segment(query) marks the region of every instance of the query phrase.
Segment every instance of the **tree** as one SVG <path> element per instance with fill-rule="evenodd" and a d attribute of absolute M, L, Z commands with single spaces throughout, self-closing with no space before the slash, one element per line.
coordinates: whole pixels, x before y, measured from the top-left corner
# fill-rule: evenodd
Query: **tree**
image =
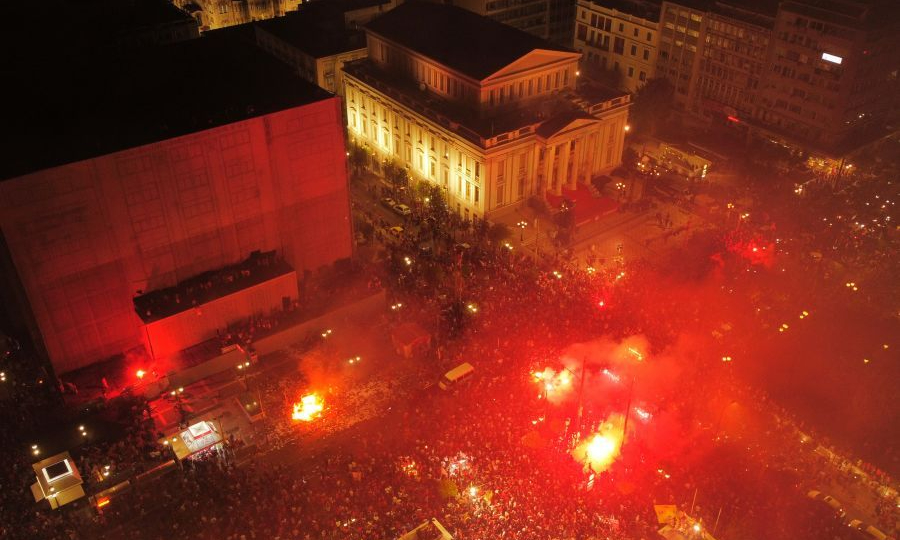
<path fill-rule="evenodd" d="M 409 179 L 408 170 L 395 161 L 389 161 L 383 168 L 385 178 L 395 191 L 407 187 Z"/>
<path fill-rule="evenodd" d="M 355 144 L 351 144 L 349 151 L 348 161 L 354 174 L 358 174 L 368 163 L 369 156 L 365 148 Z"/>
<path fill-rule="evenodd" d="M 633 128 L 638 134 L 654 135 L 665 122 L 672 110 L 674 89 L 668 80 L 660 78 L 652 78 L 640 87 L 634 95 L 629 117 Z"/>
<path fill-rule="evenodd" d="M 493 223 L 487 231 L 487 237 L 489 241 L 495 244 L 499 244 L 510 237 L 510 231 L 507 225 L 503 223 Z"/>
<path fill-rule="evenodd" d="M 554 221 L 558 227 L 556 238 L 560 246 L 567 246 L 571 241 L 574 235 L 575 223 L 575 214 L 574 203 L 564 199 L 559 212 L 554 215 Z"/>

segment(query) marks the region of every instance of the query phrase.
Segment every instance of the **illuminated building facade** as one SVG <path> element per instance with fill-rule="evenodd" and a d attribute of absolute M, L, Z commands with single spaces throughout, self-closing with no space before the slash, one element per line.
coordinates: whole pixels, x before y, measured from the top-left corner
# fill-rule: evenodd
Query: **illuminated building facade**
<path fill-rule="evenodd" d="M 543 197 L 547 192 L 560 194 L 607 172 L 620 164 L 630 96 L 623 92 L 577 85 L 579 54 L 462 9 L 437 4 L 407 3 L 367 25 L 369 58 L 346 64 L 344 79 L 348 133 L 353 143 L 366 147 L 381 164 L 392 160 L 407 168 L 412 178 L 444 188 L 450 207 L 465 219 L 477 220 L 514 207 L 532 196 Z"/>
<path fill-rule="evenodd" d="M 649 79 L 655 76 L 656 67 L 660 6 L 651 2 L 624 0 L 578 0 L 574 47 L 584 54 L 583 62 L 592 63 L 605 70 L 615 70 L 622 75 L 622 87 L 633 93 Z"/>
<path fill-rule="evenodd" d="M 286 12 L 296 10 L 303 0 L 174 0 L 173 3 L 194 17 L 200 26 L 201 31 L 213 30 L 260 20 L 283 16 Z"/>
<path fill-rule="evenodd" d="M 58 374 L 143 346 L 148 350 L 146 325 L 164 308 L 179 316 L 184 324 L 171 327 L 169 336 L 193 336 L 178 349 L 216 336 L 210 324 L 218 325 L 281 307 L 285 297 L 296 300 L 297 277 L 352 255 L 345 150 L 340 99 L 295 77 L 287 67 L 253 46 L 205 37 L 146 52 L 72 67 L 64 74 L 71 86 L 66 95 L 39 80 L 21 90 L 19 111 L 9 113 L 7 128 L 18 134 L 0 168 L 0 262 L 4 288 L 16 292 L 18 318 L 28 320 L 33 341 L 44 349 Z M 201 290 L 223 269 L 236 278 L 225 277 L 226 301 L 194 303 L 178 284 L 209 272 L 212 277 L 195 280 Z M 138 309 L 136 297 L 167 289 L 176 291 L 161 297 L 164 305 Z M 277 264 L 234 268 L 237 263 L 276 253 Z M 205 296 L 218 296 L 211 285 Z M 190 92 L 172 92 L 173 88 L 190 88 Z"/>

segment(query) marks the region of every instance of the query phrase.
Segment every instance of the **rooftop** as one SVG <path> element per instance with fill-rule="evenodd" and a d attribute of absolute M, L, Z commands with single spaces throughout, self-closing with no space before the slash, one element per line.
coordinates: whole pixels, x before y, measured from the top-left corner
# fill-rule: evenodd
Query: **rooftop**
<path fill-rule="evenodd" d="M 288 67 L 259 49 L 236 40 L 219 37 L 205 37 L 155 48 L 139 53 L 92 57 L 91 62 L 71 63 L 56 66 L 19 79 L 18 84 L 8 86 L 15 107 L 8 107 L 3 124 L 6 155 L 0 164 L 0 180 L 60 165 L 103 155 L 200 131 L 325 99 L 331 96 L 327 92 L 297 78 Z"/>
<path fill-rule="evenodd" d="M 444 99 L 432 93 L 420 90 L 414 82 L 403 80 L 382 71 L 367 58 L 346 63 L 344 69 L 346 73 L 372 86 L 392 99 L 441 125 L 446 129 L 483 148 L 490 147 L 531 133 L 535 130 L 548 136 L 576 118 L 589 118 L 591 114 L 597 114 L 628 105 L 628 93 L 596 85 L 581 86 L 575 91 L 567 90 L 533 102 L 531 106 L 525 106 L 484 117 L 464 105 Z M 515 131 L 515 137 L 502 136 Z"/>
<path fill-rule="evenodd" d="M 189 278 L 173 287 L 149 292 L 134 298 L 135 310 L 141 319 L 146 324 L 192 309 L 214 300 L 291 272 L 294 270 L 273 251 L 264 253 L 256 252 L 242 262 Z"/>
<path fill-rule="evenodd" d="M 305 3 L 301 3 L 298 9 L 302 12 L 311 8 L 313 9 L 319 5 L 327 5 L 332 8 L 336 9 L 342 13 L 375 7 L 383 5 L 390 4 L 392 0 L 315 0 Z"/>
<path fill-rule="evenodd" d="M 561 47 L 522 31 L 464 9 L 447 5 L 410 0 L 368 24 L 366 28 L 372 33 L 377 34 L 419 53 L 476 80 L 482 80 L 535 49 L 540 49 L 572 52 L 570 48 Z"/>
<path fill-rule="evenodd" d="M 591 0 L 591 2 L 599 6 L 610 9 L 614 9 L 620 12 L 640 18 L 648 21 L 659 22 L 660 18 L 661 5 L 661 1 L 647 0 Z"/>
<path fill-rule="evenodd" d="M 778 5 L 778 0 L 761 0 L 752 3 L 748 0 L 723 0 L 719 2 L 716 2 L 712 9 L 713 13 L 739 21 L 764 28 L 770 29 L 774 28 L 774 19 L 777 13 Z"/>
<path fill-rule="evenodd" d="M 361 30 L 346 29 L 342 11 L 320 9 L 318 10 L 305 9 L 298 12 L 291 12 L 285 16 L 254 23 L 258 28 L 293 46 L 316 59 L 366 47 L 365 33 Z M 309 4 L 310 8 L 316 4 Z"/>
<path fill-rule="evenodd" d="M 781 3 L 779 10 L 803 15 L 826 22 L 851 28 L 867 29 L 888 26 L 898 26 L 900 22 L 898 3 L 893 0 L 788 0 Z"/>

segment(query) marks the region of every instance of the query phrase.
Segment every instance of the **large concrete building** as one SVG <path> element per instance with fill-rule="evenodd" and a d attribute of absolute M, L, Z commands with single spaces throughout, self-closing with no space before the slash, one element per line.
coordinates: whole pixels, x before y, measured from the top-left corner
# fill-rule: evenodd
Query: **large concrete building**
<path fill-rule="evenodd" d="M 572 41 L 572 27 L 574 20 L 574 0 L 450 0 L 448 3 L 468 10 L 480 15 L 485 16 L 561 46 L 571 47 Z"/>
<path fill-rule="evenodd" d="M 648 80 L 655 76 L 659 35 L 660 4 L 644 0 L 579 0 L 577 6 L 577 17 L 574 40 L 574 47 L 585 56 L 582 60 L 586 66 L 592 65 L 599 69 L 616 71 L 621 78 L 623 88 L 634 93 Z"/>
<path fill-rule="evenodd" d="M 578 85 L 580 54 L 462 9 L 437 4 L 407 3 L 367 25 L 369 58 L 346 64 L 344 79 L 349 138 L 373 153 L 378 163 L 396 161 L 408 169 L 413 179 L 444 187 L 451 207 L 464 219 L 491 217 L 535 195 L 560 194 L 609 171 L 620 163 L 629 101 L 627 93 Z"/>
<path fill-rule="evenodd" d="M 544 39 L 548 38 L 550 34 L 550 0 L 453 0 L 452 4 L 471 11 L 479 15 L 489 17 L 495 20 Z"/>
<path fill-rule="evenodd" d="M 342 76 L 344 62 L 366 57 L 367 51 L 365 33 L 360 27 L 396 6 L 394 0 L 323 0 L 302 5 L 299 10 L 277 18 L 253 24 L 257 45 L 294 68 L 301 77 L 332 93 L 342 94 L 343 88 Z"/>
<path fill-rule="evenodd" d="M 215 336 L 215 330 L 237 319 L 281 307 L 285 298 L 296 300 L 299 276 L 351 255 L 348 188 L 340 99 L 295 77 L 288 68 L 260 50 L 227 40 L 201 38 L 148 51 L 44 70 L 45 75 L 16 85 L 16 106 L 5 118 L 6 156 L 0 165 L 0 258 L 5 297 L 15 299 L 12 319 L 26 322 L 37 348 L 43 347 L 58 374 L 137 348 L 158 356 Z M 179 317 L 157 341 L 148 327 L 164 316 Z M 50 82 L 59 76 L 68 82 L 64 93 Z"/>
<path fill-rule="evenodd" d="M 759 98 L 762 82 L 767 75 L 767 58 L 774 19 L 775 4 L 760 1 L 753 4 L 754 9 L 748 8 L 746 2 L 742 5 L 717 2 L 706 18 L 702 51 L 698 75 L 697 98 L 692 105 L 695 111 L 713 120 L 739 123 L 752 117 L 760 107 Z"/>
<path fill-rule="evenodd" d="M 884 134 L 883 126 L 896 120 L 897 97 L 900 93 L 900 6 L 895 2 L 872 0 L 791 0 L 780 3 L 768 59 L 769 73 L 761 92 L 757 127 L 772 137 L 793 145 L 798 142 L 834 155 Z"/>
<path fill-rule="evenodd" d="M 674 101 L 678 107 L 696 112 L 696 88 L 699 80 L 698 76 L 702 43 L 701 31 L 708 12 L 706 7 L 701 7 L 699 1 L 684 5 L 666 0 L 662 5 L 661 14 L 657 77 L 669 79 L 674 89 Z"/>

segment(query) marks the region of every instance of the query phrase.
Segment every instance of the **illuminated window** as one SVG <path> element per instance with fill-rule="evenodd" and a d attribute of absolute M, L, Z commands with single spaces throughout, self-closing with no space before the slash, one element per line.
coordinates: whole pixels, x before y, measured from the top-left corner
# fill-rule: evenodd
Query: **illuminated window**
<path fill-rule="evenodd" d="M 821 59 L 832 63 L 840 65 L 842 62 L 842 57 L 823 52 L 821 56 Z"/>

